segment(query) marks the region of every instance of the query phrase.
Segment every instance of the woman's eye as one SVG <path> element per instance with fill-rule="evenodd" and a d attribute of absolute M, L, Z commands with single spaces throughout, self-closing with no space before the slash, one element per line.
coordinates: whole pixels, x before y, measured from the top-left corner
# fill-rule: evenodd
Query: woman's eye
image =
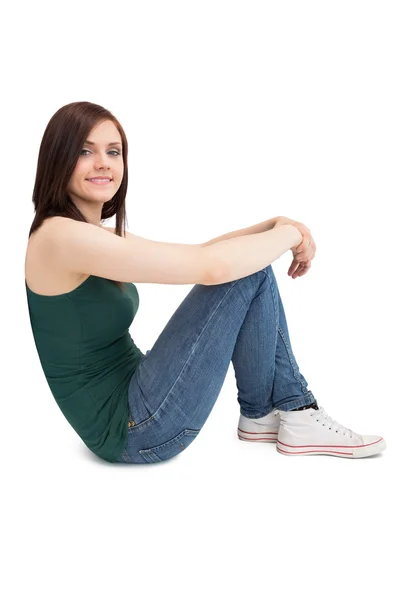
<path fill-rule="evenodd" d="M 116 150 L 113 150 L 109 152 L 114 152 L 113 156 L 120 155 L 120 152 Z M 81 156 L 82 154 L 82 153 L 86 152 L 90 152 L 89 150 L 85 149 L 84 148 L 81 152 Z M 83 155 L 86 156 L 86 154 Z"/>

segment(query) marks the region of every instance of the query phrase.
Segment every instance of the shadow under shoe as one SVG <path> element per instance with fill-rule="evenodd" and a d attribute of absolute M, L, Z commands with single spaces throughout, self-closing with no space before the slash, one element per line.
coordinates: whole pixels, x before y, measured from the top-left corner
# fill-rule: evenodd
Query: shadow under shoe
<path fill-rule="evenodd" d="M 287 411 L 275 410 L 280 416 L 280 424 L 276 448 L 277 451 L 287 456 L 300 456 L 320 454 L 330 455 L 347 458 L 361 458 L 381 453 L 386 447 L 385 441 L 381 436 L 373 435 L 360 435 L 345 427 L 327 415 L 322 406 L 319 410 L 309 409 L 298 411 Z"/>
<path fill-rule="evenodd" d="M 280 418 L 278 414 L 275 414 L 276 411 L 272 411 L 268 414 L 260 419 L 252 419 L 240 414 L 237 432 L 238 438 L 243 441 L 256 442 L 261 442 L 266 443 L 271 442 L 276 443 L 278 436 Z"/>

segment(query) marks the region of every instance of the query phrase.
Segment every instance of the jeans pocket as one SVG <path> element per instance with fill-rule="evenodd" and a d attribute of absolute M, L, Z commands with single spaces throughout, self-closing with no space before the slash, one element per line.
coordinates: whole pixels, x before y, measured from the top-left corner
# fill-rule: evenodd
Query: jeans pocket
<path fill-rule="evenodd" d="M 188 447 L 196 437 L 200 430 L 194 429 L 185 429 L 168 441 L 160 445 L 151 448 L 139 450 L 139 452 L 144 459 L 149 463 L 159 462 L 170 459 L 178 454 Z"/>

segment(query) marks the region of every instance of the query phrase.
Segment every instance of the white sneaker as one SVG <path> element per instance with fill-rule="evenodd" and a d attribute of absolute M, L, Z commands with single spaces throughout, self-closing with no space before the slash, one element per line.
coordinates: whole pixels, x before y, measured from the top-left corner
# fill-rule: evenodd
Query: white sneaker
<path fill-rule="evenodd" d="M 240 414 L 239 422 L 237 432 L 238 438 L 243 441 L 258 442 L 276 442 L 278 434 L 280 419 L 279 415 L 273 410 L 264 417 L 257 419 L 248 418 Z"/>
<path fill-rule="evenodd" d="M 276 447 L 277 451 L 287 456 L 298 456 L 324 454 L 348 458 L 359 458 L 378 454 L 386 448 L 386 444 L 382 436 L 372 435 L 360 435 L 338 423 L 328 416 L 324 409 L 320 406 L 318 411 L 312 408 L 298 411 L 287 411 L 275 410 L 280 416 L 280 425 Z"/>

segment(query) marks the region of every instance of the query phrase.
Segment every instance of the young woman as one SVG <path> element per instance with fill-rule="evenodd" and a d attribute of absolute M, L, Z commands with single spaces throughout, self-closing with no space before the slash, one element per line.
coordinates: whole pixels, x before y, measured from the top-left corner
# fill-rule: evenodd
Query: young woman
<path fill-rule="evenodd" d="M 25 266 L 25 285 L 34 340 L 48 385 L 61 411 L 89 449 L 108 462 L 149 464 L 170 459 L 189 446 L 198 435 L 219 396 L 231 360 L 234 366 L 240 412 L 237 435 L 241 441 L 276 442 L 276 450 L 289 457 L 322 454 L 353 458 L 375 455 L 387 447 L 381 436 L 360 435 L 334 421 L 316 401 L 293 356 L 284 309 L 271 263 L 290 249 L 295 256 L 288 274 L 295 278 L 307 272 L 317 249 L 309 231 L 303 224 L 281 216 L 248 228 L 232 232 L 203 244 L 162 243 L 126 232 L 125 200 L 128 182 L 128 142 L 119 121 L 106 109 L 90 102 L 75 102 L 60 108 L 49 121 L 40 148 L 33 197 L 35 215 L 29 234 Z M 162 331 L 153 348 L 143 355 L 128 332 L 140 304 L 136 283 L 195 284 Z M 101 226 L 103 221 L 116 215 L 116 229 Z"/>

